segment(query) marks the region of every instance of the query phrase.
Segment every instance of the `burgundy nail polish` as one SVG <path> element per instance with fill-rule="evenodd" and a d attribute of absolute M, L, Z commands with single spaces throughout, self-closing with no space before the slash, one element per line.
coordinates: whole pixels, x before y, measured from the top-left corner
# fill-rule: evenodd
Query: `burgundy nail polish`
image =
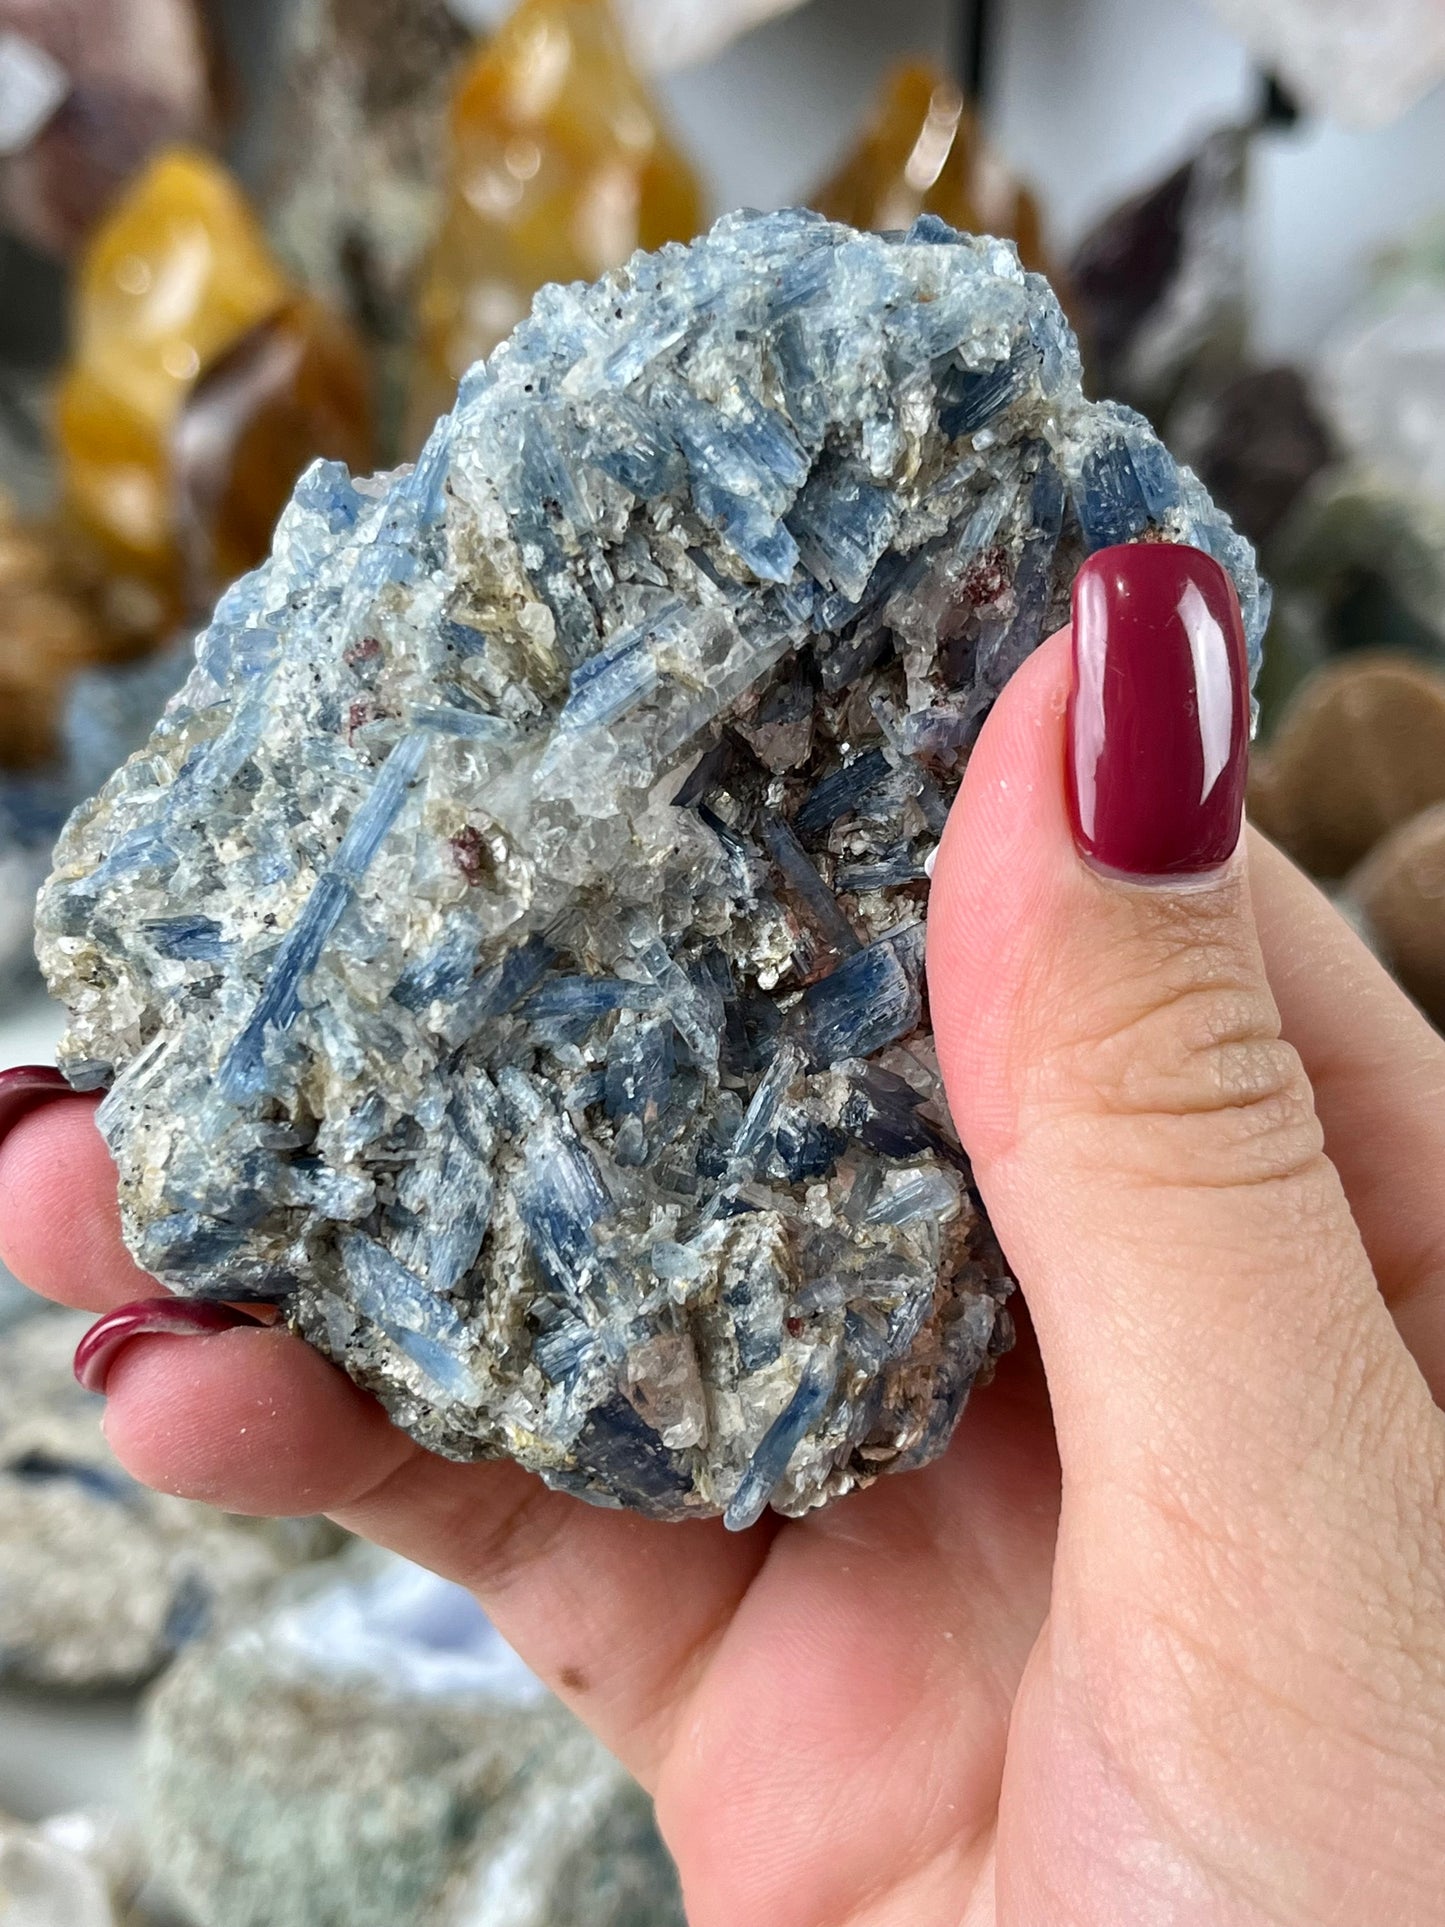
<path fill-rule="evenodd" d="M 229 1305 L 162 1297 L 125 1305 L 101 1318 L 82 1339 L 75 1352 L 74 1369 L 77 1380 L 88 1391 L 104 1394 L 108 1377 L 118 1355 L 131 1340 L 150 1335 L 202 1336 L 247 1326 L 261 1326 L 263 1321 Z"/>
<path fill-rule="evenodd" d="M 1076 577 L 1073 596 L 1074 675 L 1069 704 L 1069 800 L 1076 842 L 1086 858 L 1107 871 L 1138 878 L 1184 878 L 1206 874 L 1230 860 L 1241 834 L 1248 760 L 1249 692 L 1246 647 L 1238 601 L 1230 578 L 1214 560 L 1197 549 L 1170 543 L 1141 543 L 1108 548 L 1090 557 Z"/>
<path fill-rule="evenodd" d="M 46 1066 L 21 1066 L 0 1071 L 0 1144 L 19 1123 L 30 1113 L 59 1098 L 75 1094 L 59 1070 Z"/>

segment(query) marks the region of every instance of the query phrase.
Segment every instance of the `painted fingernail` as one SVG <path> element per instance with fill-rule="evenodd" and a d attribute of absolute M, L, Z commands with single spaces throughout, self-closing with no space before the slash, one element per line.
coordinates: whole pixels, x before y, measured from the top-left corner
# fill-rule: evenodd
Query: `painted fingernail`
<path fill-rule="evenodd" d="M 1140 879 L 1177 879 L 1205 875 L 1231 858 L 1241 835 L 1248 761 L 1249 701 L 1246 646 L 1238 600 L 1228 575 L 1212 558 L 1193 548 L 1169 543 L 1140 543 L 1104 549 L 1088 559 L 1076 578 L 1073 602 L 1073 683 L 1069 703 L 1069 799 L 1075 839 L 1085 859 L 1112 873 Z"/>
<path fill-rule="evenodd" d="M 48 1066 L 20 1066 L 0 1071 L 0 1144 L 19 1123 L 30 1113 L 59 1098 L 75 1094 L 68 1082 L 58 1070 Z"/>
<path fill-rule="evenodd" d="M 128 1304 L 102 1317 L 82 1339 L 75 1353 L 74 1368 L 76 1379 L 88 1391 L 105 1394 L 108 1376 L 120 1351 L 133 1340 L 148 1335 L 202 1336 L 247 1326 L 262 1327 L 263 1321 L 231 1306 L 165 1297 Z"/>

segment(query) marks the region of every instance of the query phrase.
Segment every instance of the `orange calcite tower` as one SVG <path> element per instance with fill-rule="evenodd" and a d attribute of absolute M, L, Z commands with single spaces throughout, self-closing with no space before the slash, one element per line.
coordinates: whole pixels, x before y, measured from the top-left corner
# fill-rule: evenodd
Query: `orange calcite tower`
<path fill-rule="evenodd" d="M 1042 271 L 1046 266 L 1038 204 L 993 151 L 959 88 L 942 73 L 920 62 L 898 67 L 887 80 L 879 102 L 855 149 L 811 202 L 818 211 L 859 228 L 883 232 L 906 228 L 922 213 L 932 213 L 960 230 L 992 234 L 1015 240 L 1025 266 Z"/>
<path fill-rule="evenodd" d="M 67 684 L 77 671 L 126 652 L 92 609 L 82 584 L 72 579 L 68 558 L 52 529 L 20 518 L 8 498 L 0 494 L 0 770 L 22 770 L 42 767 L 58 749 L 57 726 Z"/>
<path fill-rule="evenodd" d="M 98 546 L 105 566 L 152 593 L 157 631 L 196 608 L 234 572 L 263 558 L 273 522 L 307 459 L 325 453 L 366 465 L 371 455 L 368 384 L 360 349 L 342 323 L 291 288 L 242 192 L 220 164 L 201 153 L 177 148 L 161 156 L 142 174 L 95 236 L 84 259 L 78 285 L 72 365 L 58 396 L 58 426 L 67 508 Z M 234 395 L 223 435 L 215 424 L 202 452 L 211 469 L 202 496 L 219 509 L 241 491 L 246 519 L 197 544 L 181 465 L 197 459 L 195 441 L 179 431 L 212 373 L 261 329 L 289 331 L 296 339 L 295 365 L 308 371 L 278 396 L 275 376 Z M 244 480 L 228 471 L 244 446 Z"/>
<path fill-rule="evenodd" d="M 472 363 L 491 351 L 525 315 L 538 288 L 552 281 L 592 280 L 625 261 L 634 250 L 694 238 L 704 221 L 702 195 L 691 166 L 666 130 L 657 105 L 631 62 L 608 0 L 524 0 L 498 34 L 463 72 L 452 102 L 447 211 L 425 275 L 420 304 L 420 360 L 411 418 L 415 440 L 451 402 L 457 381 Z"/>

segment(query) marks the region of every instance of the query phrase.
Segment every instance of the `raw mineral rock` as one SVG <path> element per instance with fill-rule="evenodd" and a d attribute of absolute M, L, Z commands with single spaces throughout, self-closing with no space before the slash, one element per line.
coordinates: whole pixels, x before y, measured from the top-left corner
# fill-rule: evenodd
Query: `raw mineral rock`
<path fill-rule="evenodd" d="M 228 1517 L 197 1504 L 149 1492 L 130 1479 L 112 1457 L 101 1431 L 102 1402 L 78 1388 L 70 1360 L 88 1316 L 44 1309 L 0 1330 L 0 1676 L 50 1686 L 97 1688 L 130 1685 L 147 1678 L 213 1621 L 247 1609 L 281 1574 L 335 1549 L 341 1540 L 333 1528 L 316 1521 L 264 1522 Z"/>
<path fill-rule="evenodd" d="M 1026 268 L 1045 268 L 1040 212 L 1032 193 L 1017 181 L 988 143 L 978 119 L 956 84 L 940 71 L 922 62 L 908 62 L 895 69 L 885 81 L 882 94 L 856 145 L 812 199 L 812 205 L 830 218 L 879 232 L 909 227 L 923 213 L 933 214 L 957 228 L 1013 238 Z"/>
<path fill-rule="evenodd" d="M 1120 204 L 1083 238 L 1067 271 L 1071 301 L 1091 349 L 1090 372 L 1099 391 L 1146 410 L 1155 421 L 1162 421 L 1183 390 L 1214 387 L 1234 373 L 1240 359 L 1245 327 L 1245 193 L 1248 129 L 1226 126 L 1215 131 L 1165 180 Z"/>
<path fill-rule="evenodd" d="M 72 1019 L 59 1061 L 80 1087 L 112 1086 L 99 1119 L 118 1160 L 125 1231 L 141 1263 L 184 1294 L 269 1300 L 427 1445 L 459 1459 L 510 1454 L 565 1491 L 663 1516 L 793 1514 L 942 1451 L 971 1387 L 1009 1338 L 1007 1276 L 944 1113 L 921 980 L 927 867 L 969 748 L 996 693 L 1063 613 L 1083 554 L 1138 535 L 1198 543 L 1233 573 L 1255 662 L 1268 607 L 1248 547 L 1134 414 L 1083 401 L 1076 347 L 1051 293 L 1005 243 L 960 237 L 934 219 L 887 239 L 794 213 L 727 218 L 700 244 L 643 257 L 594 288 L 547 289 L 511 343 L 470 376 L 412 472 L 364 484 L 321 464 L 300 485 L 269 564 L 224 597 L 189 680 L 148 745 L 68 827 L 40 913 L 43 962 Z"/>
<path fill-rule="evenodd" d="M 317 454 L 365 462 L 372 459 L 366 367 L 346 325 L 312 298 L 299 296 L 275 258 L 239 186 L 219 163 L 198 151 L 172 150 L 160 155 L 130 187 L 87 248 L 78 281 L 73 359 L 57 398 L 58 431 L 68 505 L 116 571 L 153 599 L 158 633 L 183 617 L 197 592 L 209 603 L 231 568 L 249 566 L 264 554 L 273 524 L 300 470 Z"/>
<path fill-rule="evenodd" d="M 151 153 L 167 143 L 205 138 L 214 127 L 210 48 L 197 0 L 0 0 L 0 217 L 38 247 L 64 256 L 79 244 Z"/>
<path fill-rule="evenodd" d="M 1336 879 L 1351 869 L 1381 838 L 1433 804 L 1445 802 L 1445 673 L 1408 658 L 1373 652 L 1354 655 L 1317 671 L 1299 691 L 1265 752 L 1257 756 L 1251 782 L 1250 811 L 1256 823 L 1314 875 Z"/>
<path fill-rule="evenodd" d="M 631 60 L 609 0 L 522 0 L 495 38 L 462 70 L 450 106 L 445 215 L 423 276 L 419 300 L 419 354 L 413 405 L 414 451 L 440 411 L 449 407 L 459 378 L 477 358 L 490 352 L 526 314 L 535 292 L 546 283 L 588 279 L 620 266 L 636 248 L 692 239 L 703 223 L 702 197 L 694 172 L 666 127 L 661 107 Z"/>
<path fill-rule="evenodd" d="M 195 1649 L 162 1681 L 147 1710 L 142 1751 L 142 1796 L 153 1859 L 167 1886 L 206 1927 L 400 1927 L 684 1927 L 677 1880 L 642 1792 L 509 1652 L 469 1594 L 402 1562 L 360 1556 L 301 1585 L 239 1633 Z"/>
<path fill-rule="evenodd" d="M 1361 914 L 1365 930 L 1395 974 L 1438 1027 L 1445 1030 L 1445 804 L 1438 804 L 1408 821 L 1383 840 L 1349 881 L 1348 898 Z"/>

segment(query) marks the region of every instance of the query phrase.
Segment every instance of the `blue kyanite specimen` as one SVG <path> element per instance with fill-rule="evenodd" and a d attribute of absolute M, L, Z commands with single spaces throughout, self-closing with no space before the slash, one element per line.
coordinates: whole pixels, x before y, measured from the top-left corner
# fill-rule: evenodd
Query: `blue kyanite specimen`
<path fill-rule="evenodd" d="M 1087 551 L 1144 534 L 1201 545 L 1232 572 L 1256 651 L 1267 611 L 1250 550 L 1135 414 L 1083 400 L 1077 349 L 1050 289 L 998 241 L 962 238 L 934 221 L 879 239 L 799 213 L 728 218 L 699 244 L 642 257 L 599 286 L 547 289 L 515 337 L 469 376 L 413 471 L 368 482 L 319 464 L 300 483 L 268 564 L 223 598 L 188 681 L 148 743 L 70 823 L 40 910 L 42 961 L 72 1020 L 61 1061 L 78 1086 L 111 1086 L 100 1119 L 119 1166 L 125 1229 L 138 1260 L 181 1294 L 270 1301 L 425 1444 L 457 1459 L 509 1454 L 565 1491 L 663 1516 L 793 1514 L 942 1451 L 971 1387 L 1009 1340 L 1008 1280 L 941 1102 L 922 979 L 926 870 L 969 748 L 998 689 L 1065 613 L 1071 577 Z"/>

